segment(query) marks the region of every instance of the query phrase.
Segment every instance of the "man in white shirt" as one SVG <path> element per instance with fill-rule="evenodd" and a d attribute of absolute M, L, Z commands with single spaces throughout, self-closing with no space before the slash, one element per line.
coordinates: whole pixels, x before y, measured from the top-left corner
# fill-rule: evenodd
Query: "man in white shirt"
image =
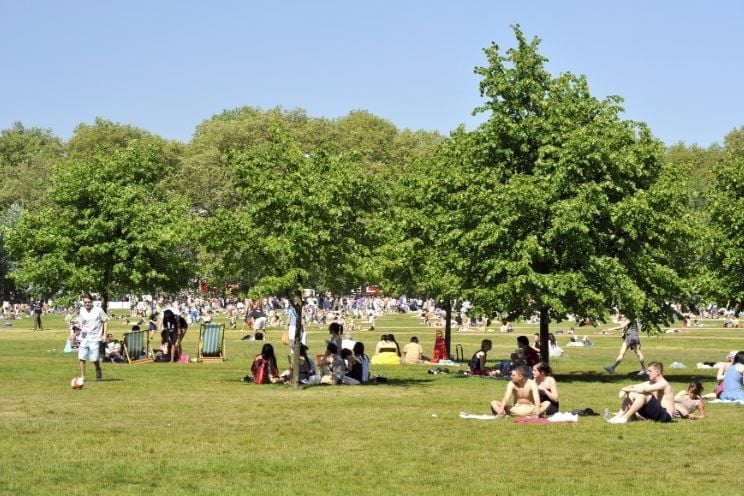
<path fill-rule="evenodd" d="M 89 360 L 94 363 L 96 370 L 96 381 L 102 381 L 102 372 L 100 364 L 100 346 L 106 335 L 108 330 L 108 318 L 105 312 L 99 307 L 94 307 L 92 298 L 90 294 L 86 293 L 83 297 L 83 305 L 80 310 L 79 315 L 79 319 L 81 330 L 80 336 L 81 341 L 78 353 L 80 373 L 80 378 L 84 380 L 85 376 L 86 361 Z"/>

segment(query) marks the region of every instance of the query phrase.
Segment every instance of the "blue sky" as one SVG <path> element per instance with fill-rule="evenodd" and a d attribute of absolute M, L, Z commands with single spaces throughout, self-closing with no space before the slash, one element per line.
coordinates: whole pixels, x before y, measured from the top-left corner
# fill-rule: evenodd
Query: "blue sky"
<path fill-rule="evenodd" d="M 632 1 L 506 1 L 384 0 L 365 2 L 332 0 L 304 1 L 200 1 L 0 0 L 0 130 L 16 121 L 50 130 L 67 140 L 78 123 L 91 123 L 96 116 L 138 126 L 169 139 L 189 141 L 197 124 L 224 110 L 242 106 L 304 108 L 310 116 L 340 117 L 355 109 L 366 109 L 402 128 L 438 130 L 446 134 L 463 122 L 470 129 L 478 123 L 470 114 L 480 101 L 474 67 L 486 63 L 482 50 L 494 40 L 504 49 L 515 45 L 510 25 L 518 22 L 528 37 L 541 37 L 541 53 L 550 59 L 548 69 L 554 74 L 566 71 L 586 75 L 594 96 L 619 95 L 625 99 L 626 118 L 647 122 L 656 136 L 669 145 L 680 141 L 705 146 L 721 141 L 730 130 L 744 125 L 744 63 L 744 3 L 737 0 L 704 2 L 684 0 Z"/>

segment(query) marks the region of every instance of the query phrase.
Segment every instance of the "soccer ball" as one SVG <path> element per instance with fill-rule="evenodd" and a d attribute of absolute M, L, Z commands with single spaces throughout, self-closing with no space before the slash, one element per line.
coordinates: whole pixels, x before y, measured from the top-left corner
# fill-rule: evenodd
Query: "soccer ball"
<path fill-rule="evenodd" d="M 76 390 L 81 390 L 84 386 L 84 379 L 80 377 L 76 377 L 71 380 L 71 387 Z"/>

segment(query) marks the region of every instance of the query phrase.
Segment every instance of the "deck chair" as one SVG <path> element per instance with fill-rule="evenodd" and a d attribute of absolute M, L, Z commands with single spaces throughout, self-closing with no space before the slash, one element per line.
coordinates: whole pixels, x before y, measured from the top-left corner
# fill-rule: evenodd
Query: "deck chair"
<path fill-rule="evenodd" d="M 148 332 L 144 330 L 137 331 L 131 331 L 123 335 L 123 346 L 124 354 L 129 364 L 145 363 L 154 361 L 150 352 L 149 345 Z"/>
<path fill-rule="evenodd" d="M 225 324 L 207 323 L 201 325 L 200 329 L 199 342 L 197 354 L 197 362 L 218 361 L 225 361 L 224 338 Z"/>

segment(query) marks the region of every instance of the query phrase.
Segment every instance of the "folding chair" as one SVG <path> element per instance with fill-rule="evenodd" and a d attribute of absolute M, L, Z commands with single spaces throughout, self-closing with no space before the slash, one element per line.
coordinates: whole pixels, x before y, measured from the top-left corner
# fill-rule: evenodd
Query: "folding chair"
<path fill-rule="evenodd" d="M 225 361 L 224 336 L 225 324 L 206 323 L 201 325 L 200 329 L 199 342 L 197 353 L 197 362 L 218 361 Z"/>
<path fill-rule="evenodd" d="M 154 361 L 150 352 L 149 345 L 148 332 L 144 330 L 137 331 L 131 331 L 123 335 L 123 346 L 124 354 L 129 364 L 145 363 Z"/>

